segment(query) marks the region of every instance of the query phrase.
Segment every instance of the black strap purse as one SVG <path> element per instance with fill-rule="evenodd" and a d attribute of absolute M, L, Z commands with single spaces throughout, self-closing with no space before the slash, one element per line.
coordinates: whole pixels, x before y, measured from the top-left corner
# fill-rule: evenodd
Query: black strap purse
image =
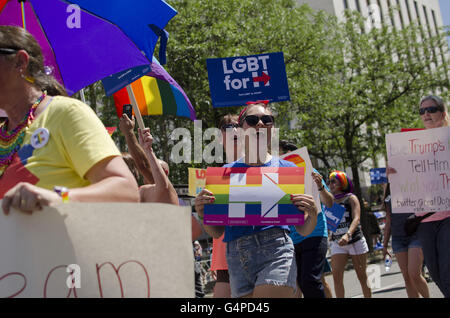
<path fill-rule="evenodd" d="M 434 214 L 434 212 L 430 212 L 422 216 L 417 216 L 413 214 L 407 218 L 404 224 L 404 230 L 407 236 L 410 236 L 414 234 L 417 230 L 422 220 Z"/>

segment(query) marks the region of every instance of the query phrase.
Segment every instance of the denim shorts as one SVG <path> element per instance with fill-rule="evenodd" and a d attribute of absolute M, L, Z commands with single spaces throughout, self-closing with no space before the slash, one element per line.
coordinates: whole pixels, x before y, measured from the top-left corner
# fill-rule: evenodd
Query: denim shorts
<path fill-rule="evenodd" d="M 417 233 L 413 234 L 415 235 L 409 236 L 392 236 L 392 248 L 394 253 L 407 252 L 409 248 L 420 248 L 421 246 L 420 242 L 418 238 Z"/>
<path fill-rule="evenodd" d="M 289 286 L 296 290 L 296 282 L 297 268 L 295 260 L 295 253 L 293 243 L 286 230 L 278 228 L 273 228 L 251 235 L 242 237 L 227 243 L 227 251 L 226 255 L 227 259 L 232 297 L 237 298 L 251 293 L 256 286 L 263 285 Z"/>

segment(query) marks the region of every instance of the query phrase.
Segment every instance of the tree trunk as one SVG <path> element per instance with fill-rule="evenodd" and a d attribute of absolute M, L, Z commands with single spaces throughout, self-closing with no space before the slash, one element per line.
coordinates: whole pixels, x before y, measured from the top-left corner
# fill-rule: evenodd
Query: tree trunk
<path fill-rule="evenodd" d="M 363 234 L 366 239 L 369 250 L 371 253 L 373 250 L 371 235 L 370 236 L 371 231 L 368 213 L 371 212 L 367 210 L 363 203 L 362 196 L 360 181 L 358 169 L 358 165 L 352 161 L 351 167 L 353 178 L 354 193 L 358 198 L 360 205 L 361 211 L 361 215 L 360 222 Z"/>
<path fill-rule="evenodd" d="M 93 84 L 89 86 L 89 100 L 91 108 L 97 113 L 97 96 L 96 91 L 95 84 Z"/>

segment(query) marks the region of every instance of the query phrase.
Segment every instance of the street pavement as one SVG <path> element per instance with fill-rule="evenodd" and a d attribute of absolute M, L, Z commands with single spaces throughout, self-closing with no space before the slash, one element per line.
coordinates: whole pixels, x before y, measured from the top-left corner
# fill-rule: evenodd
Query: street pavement
<path fill-rule="evenodd" d="M 384 266 L 384 262 L 380 262 L 373 264 L 368 264 L 368 277 L 371 275 L 381 274 L 381 279 L 377 281 L 375 275 L 373 279 L 368 279 L 378 285 L 372 288 L 372 298 L 407 298 L 404 280 L 397 262 L 394 256 L 390 271 L 386 273 Z M 361 287 L 354 270 L 350 269 L 345 272 L 344 276 L 345 298 L 363 298 Z M 434 282 L 429 282 L 428 285 L 430 296 L 430 298 L 443 298 L 442 294 Z M 325 276 L 325 278 L 331 289 L 334 297 L 335 295 L 332 275 Z"/>
<path fill-rule="evenodd" d="M 407 298 L 404 280 L 397 262 L 394 256 L 390 271 L 386 273 L 384 266 L 384 262 L 380 261 L 376 263 L 368 264 L 368 277 L 373 277 L 373 279 L 368 279 L 376 285 L 372 289 L 372 298 Z M 348 269 L 344 274 L 345 298 L 363 298 L 361 287 L 357 278 L 356 273 L 353 269 Z M 442 294 L 435 283 L 431 281 L 428 284 L 430 298 L 443 298 Z M 333 297 L 335 297 L 334 287 L 332 275 L 328 274 L 325 278 L 332 291 Z M 206 294 L 206 298 L 212 297 L 212 291 L 210 291 Z M 377 275 L 379 279 L 377 281 Z"/>

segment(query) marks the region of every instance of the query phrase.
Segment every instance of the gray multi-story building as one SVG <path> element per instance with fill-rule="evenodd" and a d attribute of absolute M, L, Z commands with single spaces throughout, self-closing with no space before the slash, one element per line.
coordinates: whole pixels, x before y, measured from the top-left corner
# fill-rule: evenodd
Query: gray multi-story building
<path fill-rule="evenodd" d="M 342 22 L 345 18 L 344 10 L 357 10 L 367 19 L 365 25 L 366 29 L 380 26 L 383 24 L 391 25 L 397 29 L 401 29 L 415 21 L 425 29 L 427 30 L 430 36 L 436 34 L 437 30 L 443 27 L 443 21 L 438 0 L 297 0 L 298 4 L 307 4 L 312 8 L 316 10 L 322 10 L 336 16 Z M 360 178 L 363 194 L 368 192 L 365 191 L 370 184 L 370 175 L 366 172 L 360 171 Z M 448 47 L 444 48 L 435 47 L 437 62 L 440 63 L 446 54 L 448 57 Z M 381 156 L 376 164 L 368 161 L 364 163 L 367 169 L 375 166 L 384 167 L 386 163 Z M 399 10 L 394 10 L 391 12 L 390 8 L 399 8 Z M 347 168 L 347 172 L 351 176 L 351 170 Z"/>
<path fill-rule="evenodd" d="M 359 11 L 362 15 L 377 21 L 381 20 L 380 22 L 388 21 L 392 23 L 389 13 L 389 9 L 393 7 L 400 7 L 400 11 L 395 14 L 393 23 L 397 28 L 401 28 L 412 21 L 417 20 L 421 25 L 429 27 L 433 31 L 443 26 L 443 22 L 438 0 L 297 0 L 299 4 L 307 3 L 314 9 L 319 10 L 323 10 L 336 16 L 340 19 L 344 19 L 344 10 L 348 9 Z"/>

